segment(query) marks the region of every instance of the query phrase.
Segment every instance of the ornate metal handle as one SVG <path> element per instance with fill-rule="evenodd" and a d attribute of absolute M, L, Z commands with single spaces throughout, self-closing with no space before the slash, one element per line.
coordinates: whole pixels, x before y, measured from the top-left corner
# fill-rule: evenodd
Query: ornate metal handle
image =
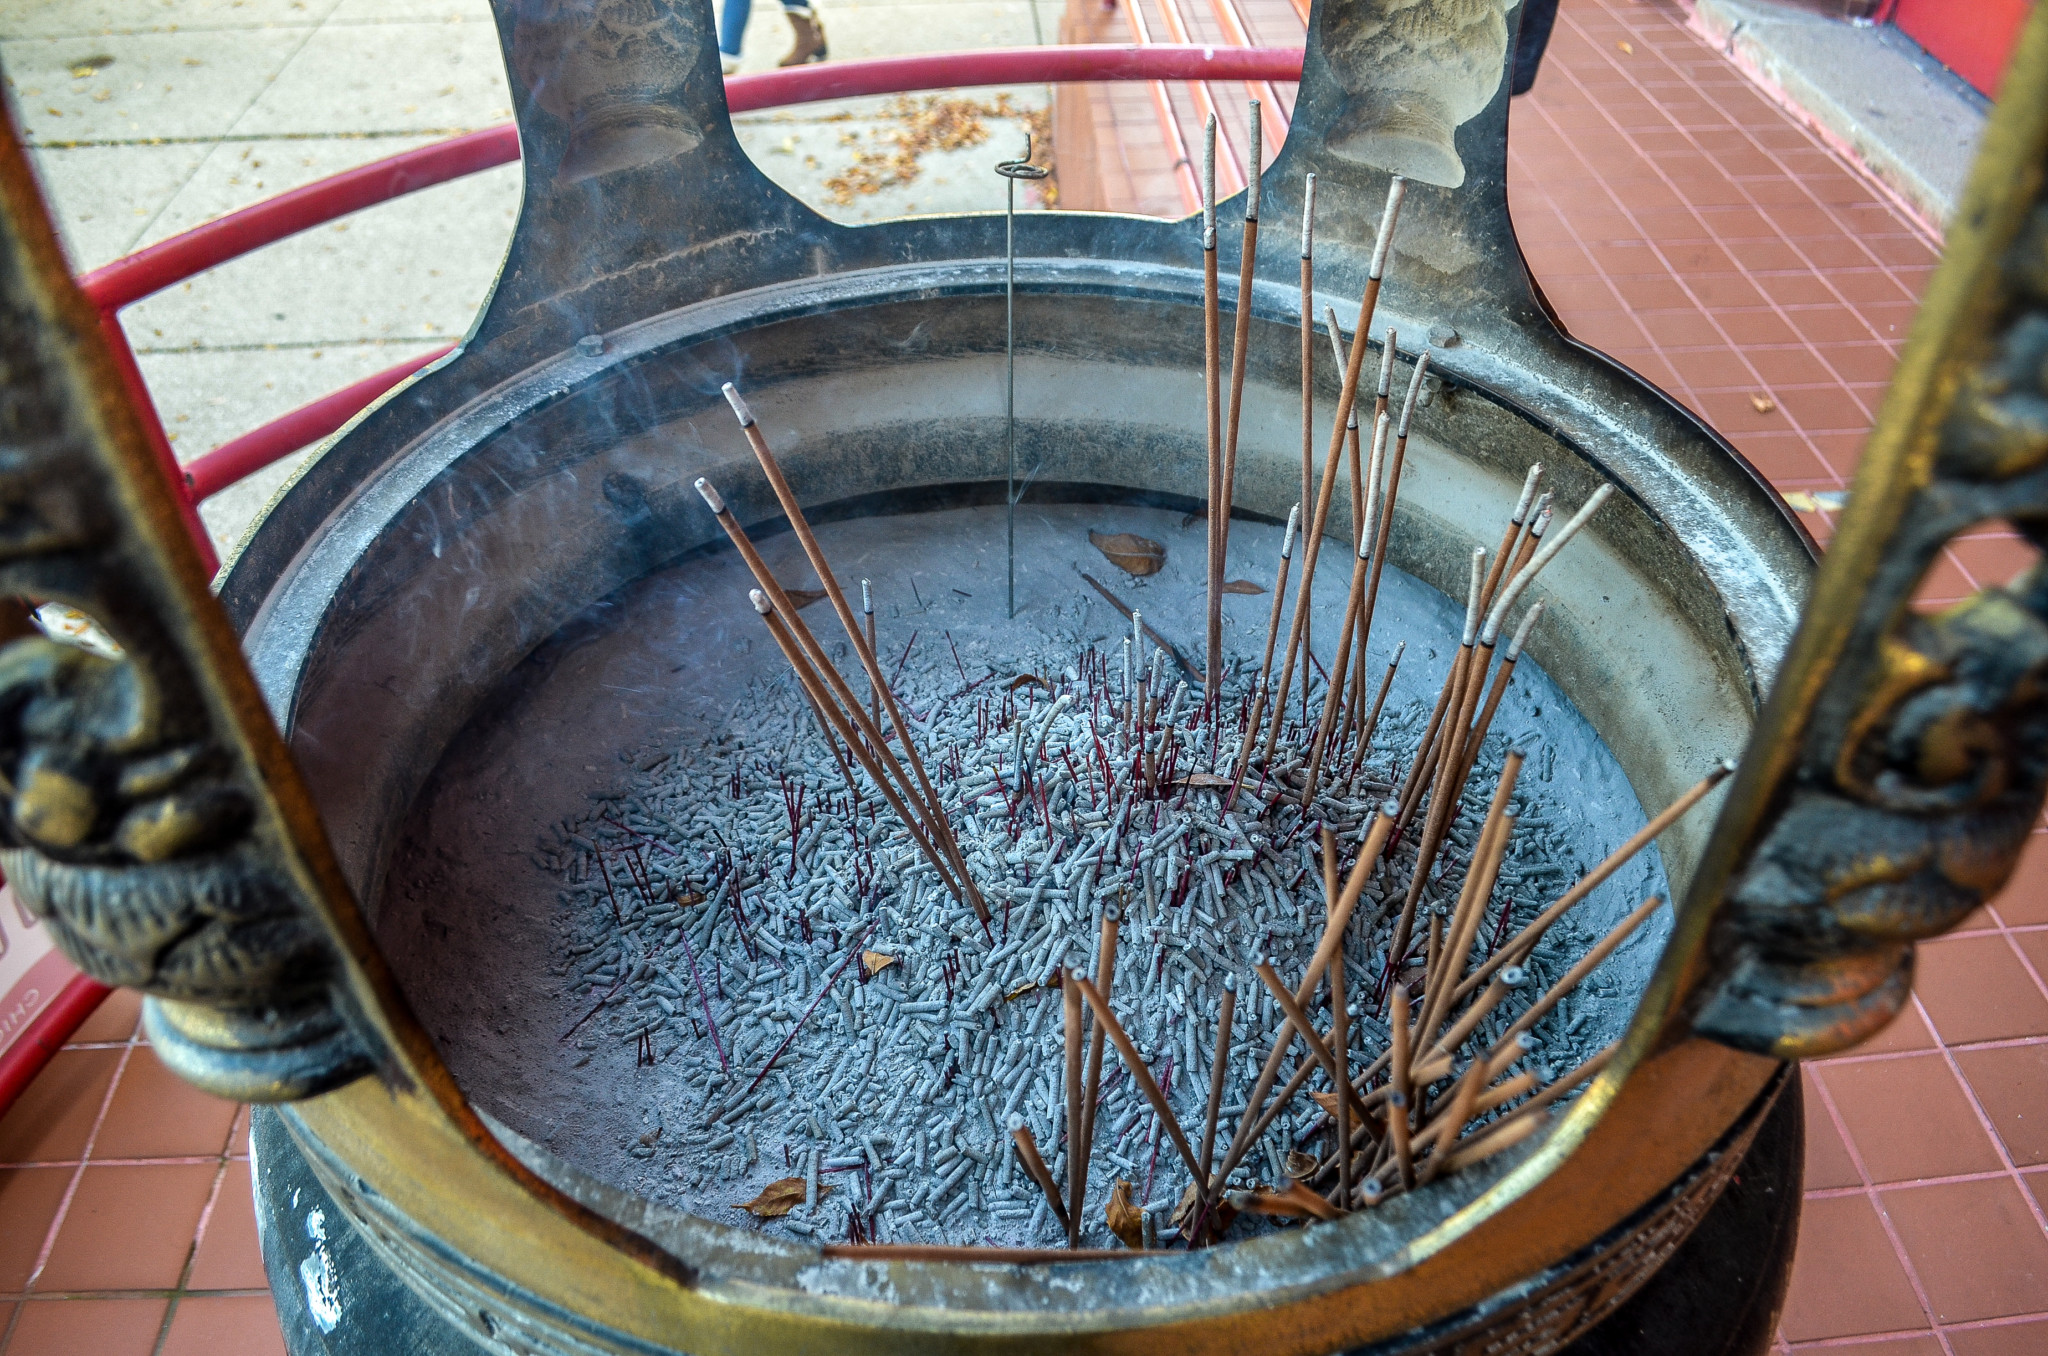
<path fill-rule="evenodd" d="M 39 638 L 16 641 L 0 657 L 0 864 L 24 905 L 47 921 L 64 952 L 94 978 L 147 992 L 146 1025 L 159 1055 L 185 1078 L 220 1095 L 265 1101 L 307 1096 L 358 1076 L 378 1064 L 386 1042 L 361 999 L 371 977 L 331 939 L 365 935 L 293 765 L 265 710 L 132 410 L 124 402 L 91 307 L 74 285 L 8 113 L 0 110 L 0 594 L 61 600 L 94 616 L 122 645 L 117 659 Z"/>
<path fill-rule="evenodd" d="M 1695 920 L 1719 903 L 1692 1009 L 1696 1031 L 1740 1048 L 1791 1059 L 1826 1054 L 1861 1041 L 1896 1014 L 1910 989 L 1914 942 L 1952 927 L 2006 882 L 2048 792 L 2048 569 L 2041 566 L 1929 618 L 1910 609 L 1911 596 L 1950 538 L 1981 523 L 2005 519 L 2037 548 L 2048 546 L 2048 215 L 2041 187 L 2048 162 L 2048 16 L 2036 12 L 2016 52 L 1962 206 L 1858 471 L 1848 509 L 1820 569 L 1806 613 L 1734 783 L 1691 898 Z"/>

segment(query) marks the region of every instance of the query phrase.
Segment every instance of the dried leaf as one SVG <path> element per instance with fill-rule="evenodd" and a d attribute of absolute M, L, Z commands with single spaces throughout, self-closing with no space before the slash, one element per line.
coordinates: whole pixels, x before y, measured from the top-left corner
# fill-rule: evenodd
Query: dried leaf
<path fill-rule="evenodd" d="M 1312 1175 L 1319 1161 L 1315 1155 L 1297 1150 L 1292 1150 L 1287 1153 L 1284 1164 L 1286 1174 L 1289 1178 L 1297 1180 L 1305 1179 Z"/>
<path fill-rule="evenodd" d="M 803 1177 L 792 1176 L 769 1183 L 754 1200 L 733 1207 L 743 1209 L 761 1219 L 780 1218 L 805 1201 L 805 1181 Z M 831 1184 L 820 1182 L 817 1195 L 821 1201 L 833 1189 Z"/>
<path fill-rule="evenodd" d="M 1016 676 L 1005 685 L 1005 690 L 1013 692 L 1021 688 L 1034 684 L 1051 690 L 1051 684 L 1038 675 L 1029 673 Z"/>
<path fill-rule="evenodd" d="M 1334 1118 L 1336 1114 L 1337 1104 L 1337 1098 L 1334 1091 L 1311 1090 L 1309 1094 L 1312 1100 L 1322 1109 L 1325 1114 Z M 1298 1175 L 1292 1172 L 1290 1159 L 1289 1176 Z"/>
<path fill-rule="evenodd" d="M 1753 409 L 1760 414 L 1766 414 L 1775 411 L 1777 407 L 1774 400 L 1769 396 L 1757 394 L 1753 394 L 1750 399 Z"/>
<path fill-rule="evenodd" d="M 1211 773 L 1198 771 L 1176 780 L 1174 784 L 1193 789 L 1208 789 L 1227 790 L 1232 784 L 1231 778 Z"/>
<path fill-rule="evenodd" d="M 643 1147 L 653 1147 L 660 1138 L 663 1132 L 663 1127 L 657 1126 L 639 1137 L 639 1144 Z"/>
<path fill-rule="evenodd" d="M 1013 1001 L 1042 987 L 1040 981 L 1030 981 L 1005 994 L 1003 999 L 1007 1002 Z"/>
<path fill-rule="evenodd" d="M 1259 595 L 1267 592 L 1264 587 L 1248 580 L 1241 579 L 1224 582 L 1221 591 L 1226 594 L 1249 595 Z"/>
<path fill-rule="evenodd" d="M 898 963 L 898 957 L 870 950 L 863 950 L 861 958 L 862 969 L 870 979 L 887 967 Z"/>
<path fill-rule="evenodd" d="M 1226 1198 L 1217 1202 L 1209 1212 L 1203 1224 L 1203 1238 L 1189 1241 L 1191 1246 L 1203 1246 L 1220 1242 L 1239 1212 Z M 1199 1194 L 1192 1180 L 1184 1190 L 1174 1210 L 1172 1221 L 1186 1238 L 1194 1227 L 1194 1218 L 1199 1208 Z"/>
<path fill-rule="evenodd" d="M 825 598 L 827 594 L 822 590 L 789 588 L 784 590 L 788 597 L 799 611 Z"/>
<path fill-rule="evenodd" d="M 1091 530 L 1089 536 L 1091 543 L 1114 565 L 1131 575 L 1141 577 L 1155 574 L 1162 568 L 1166 558 L 1166 548 L 1159 542 L 1131 533 L 1104 534 Z"/>
<path fill-rule="evenodd" d="M 1133 1202 L 1133 1187 L 1129 1181 L 1118 1178 L 1105 1208 L 1105 1220 L 1110 1231 L 1132 1250 L 1142 1250 L 1144 1246 L 1143 1233 L 1144 1214 Z"/>
<path fill-rule="evenodd" d="M 1272 1191 L 1256 1191 L 1235 1193 L 1234 1198 L 1246 1211 L 1257 1214 L 1318 1220 L 1333 1220 L 1340 1217 L 1340 1212 L 1312 1190 L 1295 1181 L 1290 1181 L 1284 1188 Z"/>

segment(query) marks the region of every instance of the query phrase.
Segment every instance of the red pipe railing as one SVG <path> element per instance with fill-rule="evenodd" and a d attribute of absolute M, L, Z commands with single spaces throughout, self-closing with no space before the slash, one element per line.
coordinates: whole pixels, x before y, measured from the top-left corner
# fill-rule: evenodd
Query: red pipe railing
<path fill-rule="evenodd" d="M 371 206 L 520 159 L 516 128 L 508 123 L 404 152 L 278 195 L 163 241 L 86 274 L 79 284 L 96 306 L 121 375 L 209 571 L 219 564 L 197 512 L 198 503 L 252 473 L 336 431 L 388 390 L 454 350 L 450 345 L 395 365 L 260 426 L 179 468 L 117 314 L 126 306 L 266 245 Z M 802 66 L 728 78 L 727 105 L 735 114 L 827 99 L 1016 83 L 1209 81 L 1296 82 L 1301 77 L 1301 48 L 1093 44 L 941 53 Z M 111 990 L 80 974 L 0 1057 L 0 1115 Z M 1193 179 L 1182 148 L 1181 179 Z"/>

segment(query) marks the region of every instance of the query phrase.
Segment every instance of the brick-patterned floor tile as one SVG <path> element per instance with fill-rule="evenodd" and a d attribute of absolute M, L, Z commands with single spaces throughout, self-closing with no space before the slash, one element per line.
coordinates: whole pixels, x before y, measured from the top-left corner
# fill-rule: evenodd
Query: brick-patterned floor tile
<path fill-rule="evenodd" d="M 1854 1060 L 1827 1064 L 1818 1072 L 1842 1118 L 1850 1139 L 1873 1183 L 1886 1183 L 1999 1170 L 2003 1164 L 1962 1088 L 1942 1055 L 1931 1053 L 1876 1060 Z"/>
<path fill-rule="evenodd" d="M 180 1301 L 159 1356 L 284 1356 L 285 1348 L 273 1302 L 267 1294 L 254 1296 L 187 1296 Z"/>
<path fill-rule="evenodd" d="M 160 1298 L 143 1299 L 87 1299 L 33 1300 L 23 1304 L 6 1356 L 152 1356 L 168 1302 Z"/>
<path fill-rule="evenodd" d="M 1781 1328 L 1793 1341 L 1899 1331 L 1924 1326 L 1926 1316 L 1868 1196 L 1858 1195 L 1811 1199 L 1804 1203 L 1799 1244 Z M 1840 1284 L 1844 1275 L 1858 1278 L 1853 1288 Z"/>
<path fill-rule="evenodd" d="M 1878 1195 L 1926 1291 L 1937 1321 L 1955 1323 L 2038 1311 L 2048 1291 L 2048 1239 L 2020 1187 L 2008 1175 L 1994 1178 L 1889 1189 Z"/>
<path fill-rule="evenodd" d="M 210 1164 L 87 1167 L 62 1224 L 38 1287 L 42 1291 L 166 1289 L 177 1284 L 190 1254 L 196 1226 L 213 1184 L 217 1166 Z"/>

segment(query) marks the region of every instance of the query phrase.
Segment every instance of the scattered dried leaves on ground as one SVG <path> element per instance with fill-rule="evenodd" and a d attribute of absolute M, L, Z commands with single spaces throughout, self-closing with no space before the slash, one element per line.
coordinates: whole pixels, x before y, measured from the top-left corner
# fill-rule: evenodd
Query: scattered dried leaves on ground
<path fill-rule="evenodd" d="M 899 96 L 884 107 L 881 117 L 899 125 L 877 129 L 874 135 L 880 144 L 854 151 L 852 163 L 823 183 L 836 205 L 849 206 L 858 198 L 915 182 L 922 173 L 921 159 L 927 152 L 959 150 L 980 145 L 990 139 L 986 118 L 1023 120 L 1033 135 L 1036 163 L 1046 163 L 1050 155 L 1049 114 L 1046 110 L 1027 111 L 1014 107 L 1007 92 L 990 101 L 938 96 Z M 1058 196 L 1050 178 L 1039 185 L 1045 204 L 1050 206 Z M 841 134 L 841 146 L 858 144 L 855 135 Z"/>

